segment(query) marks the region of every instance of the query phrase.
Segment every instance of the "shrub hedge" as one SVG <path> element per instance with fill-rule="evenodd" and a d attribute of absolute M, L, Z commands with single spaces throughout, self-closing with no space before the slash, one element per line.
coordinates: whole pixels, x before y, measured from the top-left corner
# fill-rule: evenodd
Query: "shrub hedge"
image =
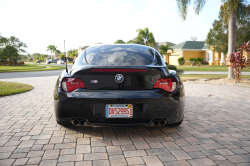
<path fill-rule="evenodd" d="M 198 60 L 197 58 L 190 58 L 189 60 L 192 65 L 196 65 L 196 64 Z"/>
<path fill-rule="evenodd" d="M 14 62 L 0 62 L 0 65 L 3 66 L 15 66 L 19 65 L 17 66 L 24 65 L 24 62 L 18 62 L 20 63 Z"/>
<path fill-rule="evenodd" d="M 180 66 L 184 65 L 185 64 L 185 60 L 184 57 L 180 57 L 182 58 L 178 58 L 178 62 Z"/>

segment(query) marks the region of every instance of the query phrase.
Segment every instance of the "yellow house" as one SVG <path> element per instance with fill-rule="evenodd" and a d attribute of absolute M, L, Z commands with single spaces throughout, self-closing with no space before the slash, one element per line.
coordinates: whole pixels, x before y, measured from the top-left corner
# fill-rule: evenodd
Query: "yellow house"
<path fill-rule="evenodd" d="M 246 50 L 245 52 L 244 50 L 243 54 L 246 58 L 246 65 L 249 66 L 250 66 L 250 53 L 247 54 Z"/>
<path fill-rule="evenodd" d="M 213 51 L 210 48 L 209 50 L 209 45 L 205 44 L 205 41 L 186 41 L 184 42 L 173 46 L 171 47 L 175 50 L 173 51 L 169 51 L 167 52 L 172 54 L 170 55 L 164 56 L 164 60 L 170 64 L 173 65 L 179 65 L 178 62 L 178 58 L 183 57 L 184 57 L 185 61 L 185 65 L 191 65 L 191 63 L 189 61 L 190 58 L 204 58 L 209 64 L 210 65 L 221 65 L 225 63 L 225 58 L 224 53 L 220 53 Z"/>

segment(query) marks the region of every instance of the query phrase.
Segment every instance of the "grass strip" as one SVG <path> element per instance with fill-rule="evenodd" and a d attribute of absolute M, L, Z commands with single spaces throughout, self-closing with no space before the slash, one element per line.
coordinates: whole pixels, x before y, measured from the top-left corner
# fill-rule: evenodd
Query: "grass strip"
<path fill-rule="evenodd" d="M 0 81 L 0 96 L 4 96 L 16 94 L 25 92 L 33 89 L 33 86 L 26 84 L 20 83 L 10 82 Z"/>

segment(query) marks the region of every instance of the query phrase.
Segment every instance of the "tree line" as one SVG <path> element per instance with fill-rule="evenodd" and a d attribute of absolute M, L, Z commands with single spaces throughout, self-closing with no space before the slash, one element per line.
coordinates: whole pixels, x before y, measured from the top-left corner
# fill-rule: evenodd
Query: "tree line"
<path fill-rule="evenodd" d="M 148 27 L 144 28 L 146 29 L 139 29 L 135 31 L 138 32 L 138 35 L 134 38 L 128 41 L 127 40 L 127 44 L 133 43 L 136 44 L 147 45 L 145 46 L 155 47 L 156 44 L 155 39 L 155 38 L 152 32 L 149 31 Z M 120 40 L 118 40 L 113 44 L 126 44 L 123 40 L 119 39 Z"/>
<path fill-rule="evenodd" d="M 223 3 L 220 8 L 219 17 L 213 23 L 213 27 L 209 31 L 207 35 L 206 43 L 213 48 L 214 51 L 219 52 L 227 53 L 230 46 L 230 50 L 236 50 L 237 47 L 241 45 L 246 41 L 249 41 L 250 37 L 250 5 L 247 5 L 246 0 L 221 0 Z M 127 41 L 127 44 L 131 43 L 145 45 L 155 47 L 155 39 L 153 33 L 148 30 L 150 29 L 146 28 L 137 30 L 138 34 L 134 39 Z M 177 0 L 177 3 L 181 17 L 184 21 L 186 19 L 188 6 L 191 4 L 191 0 Z M 194 4 L 196 4 L 195 9 L 197 15 L 201 11 L 205 4 L 205 0 L 193 0 Z M 159 50 L 161 54 L 166 55 L 169 50 L 173 50 L 169 44 L 165 46 L 160 46 Z M 229 40 L 229 31 L 231 35 L 235 30 L 235 44 L 229 46 L 229 42 L 233 43 Z M 119 39 L 113 44 L 126 44 L 123 40 Z M 234 21 L 235 25 L 229 24 L 230 18 L 237 19 Z M 196 41 L 196 38 L 191 38 L 191 40 Z M 230 26 L 233 26 L 230 31 L 229 28 Z M 232 17 L 233 14 L 236 17 Z M 232 55 L 232 52 L 228 53 Z"/>
<path fill-rule="evenodd" d="M 148 46 L 153 47 L 157 46 L 156 45 L 155 38 L 153 34 L 153 32 L 150 32 L 148 27 L 144 28 L 146 29 L 137 29 L 136 32 L 138 32 L 137 36 L 134 38 L 128 41 L 127 40 L 127 44 L 139 44 Z M 165 44 L 167 45 L 161 45 L 159 48 L 160 53 L 162 56 L 167 54 L 168 50 L 172 50 L 173 51 L 170 44 Z M 113 44 L 126 44 L 123 40 L 119 39 Z"/>
<path fill-rule="evenodd" d="M 23 56 L 22 53 L 26 53 L 25 48 L 27 48 L 27 47 L 26 43 L 22 42 L 19 38 L 12 36 L 10 38 L 4 37 L 0 35 L 0 62 L 10 62 L 17 63 L 19 59 L 20 60 L 21 60 Z"/>
<path fill-rule="evenodd" d="M 228 27 L 228 23 L 225 19 L 224 12 L 224 6 L 222 5 L 220 9 L 220 12 L 218 18 L 213 23 L 213 27 L 212 27 L 207 35 L 206 43 L 213 47 L 214 51 L 226 53 L 228 52 L 228 35 L 229 31 Z M 235 46 L 237 47 L 241 45 L 246 41 L 250 40 L 250 5 L 248 5 L 240 12 L 244 12 L 244 17 L 239 17 L 237 18 L 236 39 L 236 44 Z"/>
<path fill-rule="evenodd" d="M 227 58 L 229 61 L 228 75 L 228 79 L 233 79 L 234 77 L 233 72 L 233 68 L 230 63 L 230 62 L 235 55 L 233 54 L 236 50 L 237 46 L 237 26 L 241 25 L 244 21 L 248 21 L 249 23 L 249 9 L 248 0 L 221 0 L 222 4 L 220 9 L 220 13 L 219 22 L 215 21 L 213 25 L 213 28 L 208 36 L 209 38 L 211 38 L 206 41 L 213 46 L 214 45 L 215 45 L 215 49 L 221 49 L 222 52 L 226 52 L 228 53 Z M 188 7 L 191 3 L 192 1 L 195 5 L 195 12 L 197 15 L 200 13 L 204 6 L 206 2 L 206 0 L 176 0 L 179 10 L 182 19 L 185 20 L 187 16 Z M 249 34 L 249 25 L 248 28 L 244 29 L 245 32 Z M 227 42 L 229 43 L 226 47 L 225 43 Z M 224 29 L 223 28 L 223 24 L 225 24 Z M 246 34 L 243 34 L 243 39 L 245 35 Z M 250 39 L 248 38 L 246 41 Z M 225 35 L 226 32 L 226 37 Z"/>
<path fill-rule="evenodd" d="M 65 52 L 61 52 L 60 49 L 59 51 L 55 45 L 50 45 L 46 48 L 48 49 L 46 50 L 51 52 L 51 56 L 50 56 L 52 59 L 52 53 L 54 53 L 54 58 L 58 58 L 62 59 L 62 58 L 66 57 L 66 56 Z M 69 49 L 71 50 L 67 51 L 67 56 L 71 58 L 76 58 L 78 55 L 78 49 Z"/>

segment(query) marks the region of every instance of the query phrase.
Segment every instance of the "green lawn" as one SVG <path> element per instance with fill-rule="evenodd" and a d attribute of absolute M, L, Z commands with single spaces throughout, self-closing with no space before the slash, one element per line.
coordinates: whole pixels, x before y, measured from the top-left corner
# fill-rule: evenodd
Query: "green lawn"
<path fill-rule="evenodd" d="M 176 69 L 180 69 L 184 71 L 228 71 L 228 67 L 226 66 L 212 66 L 206 65 L 198 67 L 199 66 L 193 66 L 193 67 L 189 65 L 186 65 L 182 66 L 175 66 L 178 68 Z M 249 67 L 243 69 L 243 71 L 250 71 L 250 66 L 247 66 Z"/>
<path fill-rule="evenodd" d="M 0 66 L 0 73 L 13 72 L 22 72 L 33 71 L 37 71 L 52 70 L 65 69 L 65 67 L 64 66 L 60 66 L 46 65 L 36 65 L 26 64 L 22 66 Z"/>
<path fill-rule="evenodd" d="M 0 81 L 0 96 L 4 96 L 20 93 L 28 91 L 34 88 L 33 87 L 33 86 L 26 84 L 12 82 L 8 82 Z"/>
<path fill-rule="evenodd" d="M 184 83 L 186 80 L 195 79 L 202 79 L 217 78 L 226 78 L 229 76 L 227 75 L 209 75 L 205 74 L 207 75 L 191 74 L 193 75 L 180 75 L 181 78 Z M 250 75 L 242 75 L 241 78 L 244 79 L 250 79 Z"/>

